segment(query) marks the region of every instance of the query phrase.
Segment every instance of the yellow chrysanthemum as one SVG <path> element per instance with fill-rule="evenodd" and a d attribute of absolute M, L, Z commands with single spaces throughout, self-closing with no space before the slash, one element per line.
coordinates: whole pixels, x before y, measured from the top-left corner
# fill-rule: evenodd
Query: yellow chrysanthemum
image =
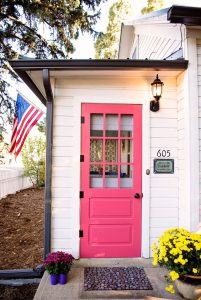
<path fill-rule="evenodd" d="M 197 275 L 198 271 L 196 268 L 192 268 L 194 269 L 192 270 L 195 275 L 196 273 Z"/>
<path fill-rule="evenodd" d="M 169 275 L 172 280 L 173 281 L 177 280 L 179 278 L 179 274 L 177 272 L 173 271 L 172 270 L 169 274 Z"/>
<path fill-rule="evenodd" d="M 176 293 L 175 292 L 173 285 L 170 284 L 170 285 L 165 288 L 166 290 L 167 291 L 171 293 L 172 294 Z"/>

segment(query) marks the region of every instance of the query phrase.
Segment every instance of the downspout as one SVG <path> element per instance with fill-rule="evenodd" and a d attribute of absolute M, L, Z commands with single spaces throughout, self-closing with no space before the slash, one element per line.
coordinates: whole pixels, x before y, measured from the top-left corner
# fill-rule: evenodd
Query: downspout
<path fill-rule="evenodd" d="M 43 83 L 46 94 L 47 102 L 46 108 L 47 106 L 46 128 L 46 170 L 45 175 L 46 173 L 45 180 L 45 197 L 44 201 L 45 207 L 44 223 L 45 227 L 44 234 L 44 257 L 46 257 L 51 251 L 51 205 L 52 195 L 51 191 L 52 183 L 52 152 L 53 130 L 53 95 L 50 80 L 50 74 L 49 69 L 43 69 Z"/>

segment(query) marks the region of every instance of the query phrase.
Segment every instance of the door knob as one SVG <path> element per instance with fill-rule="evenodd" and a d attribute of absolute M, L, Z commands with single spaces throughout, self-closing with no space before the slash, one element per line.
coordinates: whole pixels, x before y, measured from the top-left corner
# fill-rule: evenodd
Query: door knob
<path fill-rule="evenodd" d="M 141 198 L 140 197 L 140 194 L 139 193 L 135 193 L 134 197 L 137 199 Z"/>

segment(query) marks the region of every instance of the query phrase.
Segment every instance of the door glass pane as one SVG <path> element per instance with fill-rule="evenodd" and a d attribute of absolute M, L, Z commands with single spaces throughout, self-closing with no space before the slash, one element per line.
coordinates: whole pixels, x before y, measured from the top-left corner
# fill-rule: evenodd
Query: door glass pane
<path fill-rule="evenodd" d="M 129 139 L 130 140 L 121 140 L 121 152 L 120 150 L 121 156 L 121 162 L 124 162 L 129 163 L 133 161 L 133 152 L 132 148 L 133 140 Z"/>
<path fill-rule="evenodd" d="M 118 135 L 118 115 L 112 114 L 107 114 L 106 117 L 106 136 L 115 137 L 119 136 Z"/>
<path fill-rule="evenodd" d="M 133 166 L 131 165 L 121 165 L 120 182 L 120 187 L 123 188 L 129 188 L 133 187 Z"/>
<path fill-rule="evenodd" d="M 132 137 L 133 135 L 133 115 L 121 115 L 121 124 L 120 129 L 121 133 L 121 137 Z"/>
<path fill-rule="evenodd" d="M 105 161 L 108 162 L 118 162 L 118 140 L 113 140 L 107 139 L 105 145 Z"/>
<path fill-rule="evenodd" d="M 92 165 L 94 164 L 90 165 L 90 187 L 93 188 L 102 188 L 103 186 L 103 166 L 101 165 Z"/>
<path fill-rule="evenodd" d="M 90 142 L 90 161 L 93 162 L 100 162 L 102 161 L 102 157 L 103 151 L 102 153 L 103 140 L 97 139 L 91 139 Z"/>
<path fill-rule="evenodd" d="M 116 165 L 106 165 L 105 174 L 105 187 L 108 188 L 114 188 L 118 187 L 118 166 Z"/>
<path fill-rule="evenodd" d="M 90 135 L 93 136 L 103 136 L 103 114 L 91 114 L 90 123 Z"/>

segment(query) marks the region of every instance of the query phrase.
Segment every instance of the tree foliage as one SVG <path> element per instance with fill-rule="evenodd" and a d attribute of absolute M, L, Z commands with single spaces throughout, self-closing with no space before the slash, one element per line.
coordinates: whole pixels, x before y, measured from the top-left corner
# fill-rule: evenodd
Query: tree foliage
<path fill-rule="evenodd" d="M 46 118 L 45 118 L 39 122 L 36 123 L 37 128 L 40 133 L 44 133 L 45 135 L 46 129 Z"/>
<path fill-rule="evenodd" d="M 104 58 L 117 58 L 118 52 L 118 48 L 120 36 L 121 25 L 122 21 L 132 15 L 133 11 L 133 9 L 129 0 L 118 0 L 118 1 L 114 3 L 111 7 L 109 11 L 109 17 L 108 24 L 106 32 L 101 34 L 97 39 L 94 46 L 95 46 L 95 55 L 97 59 Z"/>
<path fill-rule="evenodd" d="M 21 152 L 22 160 L 24 167 L 24 175 L 29 177 L 32 183 L 38 187 L 43 186 L 44 186 L 45 182 L 45 151 L 46 147 L 45 136 L 44 134 L 38 137 L 29 137 L 26 141 Z"/>
<path fill-rule="evenodd" d="M 17 0 L 0 0 L 0 87 L 0 116 L 6 115 L 10 123 L 13 115 L 15 103 L 8 91 L 10 86 L 7 74 L 9 74 L 16 80 L 17 76 L 13 71 L 9 65 L 7 60 L 20 58 L 23 56 L 30 56 L 34 58 L 39 58 L 43 59 L 50 58 L 67 58 L 69 54 L 74 51 L 72 40 L 78 38 L 80 32 L 87 32 L 95 36 L 97 33 L 94 28 L 100 13 L 97 9 L 101 2 L 107 1 L 105 0 Z M 6 119 L 0 118 L 0 127 Z"/>
<path fill-rule="evenodd" d="M 164 1 L 162 0 L 147 0 L 147 6 L 142 9 L 141 12 L 142 14 L 146 14 L 151 12 L 157 10 L 161 9 L 164 5 Z"/>

